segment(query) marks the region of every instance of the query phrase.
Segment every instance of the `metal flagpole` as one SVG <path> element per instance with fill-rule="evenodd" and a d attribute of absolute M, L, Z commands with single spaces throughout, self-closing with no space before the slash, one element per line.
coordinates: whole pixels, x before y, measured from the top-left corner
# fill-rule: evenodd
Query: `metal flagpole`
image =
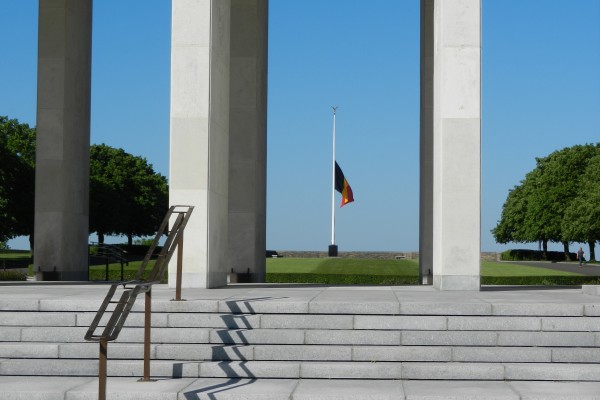
<path fill-rule="evenodd" d="M 331 229 L 331 244 L 329 247 L 329 256 L 337 256 L 337 246 L 335 246 L 335 167 L 336 133 L 336 116 L 337 106 L 332 106 L 333 114 L 333 139 L 332 162 L 332 209 L 331 216 L 332 214 Z"/>

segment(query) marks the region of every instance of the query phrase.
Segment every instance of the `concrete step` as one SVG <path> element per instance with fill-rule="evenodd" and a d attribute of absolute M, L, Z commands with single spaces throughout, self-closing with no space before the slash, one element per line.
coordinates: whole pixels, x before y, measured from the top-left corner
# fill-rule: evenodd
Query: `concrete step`
<path fill-rule="evenodd" d="M 555 291 L 538 294 L 534 301 L 518 292 L 467 294 L 410 290 L 397 292 L 380 288 L 315 290 L 302 288 L 293 295 L 287 287 L 268 292 L 250 291 L 242 296 L 229 289 L 202 292 L 194 301 L 172 302 L 170 292 L 153 302 L 151 352 L 152 377 L 191 379 L 261 379 L 384 380 L 423 379 L 433 382 L 440 380 L 511 381 L 524 380 L 600 381 L 600 302 L 579 293 L 580 300 L 560 302 L 572 295 Z M 20 303 L 0 293 L 0 376 L 97 377 L 99 344 L 85 341 L 84 336 L 100 302 L 87 297 L 87 287 L 74 297 L 52 294 L 33 302 L 36 293 L 28 293 Z M 143 370 L 143 301 L 137 301 L 118 339 L 108 345 L 108 372 L 111 377 L 141 377 Z"/>
<path fill-rule="evenodd" d="M 438 331 L 388 330 L 362 330 L 348 329 L 344 330 L 334 329 L 329 330 L 311 329 L 230 329 L 153 327 L 152 332 L 152 343 L 202 343 L 247 345 L 252 344 L 275 344 L 290 345 L 294 344 L 319 345 L 393 345 L 416 346 L 495 346 L 524 347 L 528 346 L 573 347 L 589 347 L 600 346 L 600 332 L 596 331 L 504 331 L 462 331 L 442 330 Z M 87 327 L 9 326 L 0 328 L 0 341 L 15 342 L 70 343 L 83 342 Z M 127 327 L 122 330 L 118 339 L 118 343 L 143 343 L 144 328 Z"/>
<path fill-rule="evenodd" d="M 268 378 L 287 379 L 291 378 L 314 379 L 411 379 L 444 380 L 503 380 L 574 381 L 600 381 L 600 364 L 490 363 L 428 362 L 338 362 L 316 361 L 211 361 L 201 362 L 189 360 L 151 360 L 151 376 L 158 378 Z M 52 359 L 12 359 L 0 361 L 0 376 L 98 376 L 98 360 Z M 143 376 L 143 363 L 138 360 L 109 360 L 107 376 L 118 377 L 132 376 L 137 377 Z"/>
<path fill-rule="evenodd" d="M 600 319 L 596 316 L 562 317 L 520 316 L 439 316 L 417 315 L 338 315 L 316 314 L 235 314 L 213 313 L 167 313 L 154 311 L 152 315 L 152 327 L 192 328 L 251 329 L 315 329 L 326 330 L 330 329 L 379 330 L 440 330 L 463 331 L 560 331 L 600 332 Z M 3 311 L 1 327 L 17 326 L 58 327 L 78 326 L 89 327 L 96 313 L 86 312 L 73 312 Z M 144 312 L 131 312 L 124 326 L 141 328 L 144 324 Z M 105 316 L 99 325 L 103 325 L 109 316 Z"/>
<path fill-rule="evenodd" d="M 281 345 L 226 345 L 204 344 L 150 344 L 150 359 L 166 360 L 225 361 L 233 360 L 246 361 L 256 360 L 261 361 L 307 361 L 311 360 L 334 361 L 407 362 L 422 361 L 470 362 L 549 363 L 600 363 L 600 347 L 502 347 L 490 346 L 486 347 L 438 346 L 389 346 Z M 93 342 L 77 343 L 40 343 L 2 342 L 0 346 L 0 358 L 91 359 L 98 359 L 99 345 Z M 108 345 L 108 359 L 143 359 L 143 344 L 118 343 L 113 342 Z"/>
<path fill-rule="evenodd" d="M 342 296 L 322 294 L 318 299 L 296 300 L 289 296 L 289 291 L 282 291 L 280 296 L 262 296 L 225 300 L 198 299 L 178 302 L 161 299 L 153 300 L 152 309 L 153 313 L 211 313 L 236 314 L 264 314 L 357 315 L 452 316 L 492 316 L 575 317 L 600 315 L 600 304 L 595 300 L 588 299 L 600 291 L 596 286 L 585 290 L 590 293 L 579 302 L 566 302 L 561 298 L 544 298 L 538 303 L 525 302 L 501 296 L 486 295 L 484 300 L 477 298 L 461 298 L 454 294 L 432 294 L 404 295 L 397 298 L 391 294 L 372 300 L 367 290 L 361 292 L 367 296 L 362 302 L 354 302 L 355 294 L 346 299 Z M 98 310 L 107 289 L 97 288 L 90 294 L 88 288 L 83 288 L 80 293 L 55 298 L 39 299 L 35 298 L 35 292 L 23 294 L 23 298 L 16 299 L 8 297 L 0 297 L 0 311 L 55 312 L 71 312 L 94 313 Z M 144 300 L 142 295 L 136 302 L 132 311 L 142 313 L 144 309 Z M 81 297 L 99 297 L 95 299 L 87 300 Z M 378 294 L 386 293 L 377 289 Z"/>

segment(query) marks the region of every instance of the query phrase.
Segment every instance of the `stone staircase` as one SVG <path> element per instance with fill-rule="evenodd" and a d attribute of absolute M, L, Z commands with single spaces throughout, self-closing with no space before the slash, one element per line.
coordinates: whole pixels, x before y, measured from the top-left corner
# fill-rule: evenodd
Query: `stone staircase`
<path fill-rule="evenodd" d="M 510 301 L 494 304 L 455 301 L 451 304 L 400 303 L 396 309 L 386 302 L 377 307 L 357 296 L 355 301 L 315 303 L 305 307 L 284 299 L 261 297 L 217 301 L 211 300 L 180 301 L 154 300 L 152 317 L 151 374 L 152 378 L 254 378 L 418 380 L 553 381 L 600 381 L 600 301 L 596 296 L 595 304 L 545 303 Z M 0 376 L 94 377 L 98 375 L 98 344 L 83 339 L 101 299 L 70 301 L 2 302 L 0 309 Z M 118 339 L 108 344 L 108 377 L 139 377 L 143 375 L 143 298 L 138 300 Z"/>

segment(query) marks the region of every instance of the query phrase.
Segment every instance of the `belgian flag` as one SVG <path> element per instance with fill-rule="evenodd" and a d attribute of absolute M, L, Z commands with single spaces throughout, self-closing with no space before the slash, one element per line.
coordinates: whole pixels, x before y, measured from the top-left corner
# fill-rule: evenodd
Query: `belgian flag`
<path fill-rule="evenodd" d="M 335 189 L 342 194 L 342 202 L 340 208 L 349 203 L 354 201 L 352 189 L 345 178 L 343 173 L 336 161 L 335 164 Z"/>

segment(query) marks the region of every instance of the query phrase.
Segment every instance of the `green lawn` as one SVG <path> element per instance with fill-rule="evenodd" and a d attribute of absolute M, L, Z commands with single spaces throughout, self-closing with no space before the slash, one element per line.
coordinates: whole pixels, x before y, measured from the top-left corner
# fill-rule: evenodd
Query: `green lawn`
<path fill-rule="evenodd" d="M 395 260 L 324 258 L 276 258 L 267 260 L 267 282 L 278 283 L 307 283 L 334 284 L 410 285 L 418 284 L 418 260 Z M 507 263 L 482 261 L 481 282 L 485 285 L 569 285 L 596 284 L 600 283 L 600 278 L 596 277 L 544 268 L 527 266 Z"/>
<path fill-rule="evenodd" d="M 0 260 L 5 259 L 26 259 L 31 257 L 30 252 L 28 251 L 20 251 L 6 250 L 8 251 L 4 251 L 0 252 Z"/>
<path fill-rule="evenodd" d="M 492 262 L 482 261 L 481 270 L 481 276 L 500 277 L 504 277 L 511 276 L 515 277 L 522 276 L 583 276 L 583 274 L 561 271 L 545 268 L 499 262 Z"/>
<path fill-rule="evenodd" d="M 280 274 L 288 274 L 292 273 L 301 274 L 334 274 L 367 275 L 414 276 L 418 276 L 418 260 L 394 260 L 331 258 L 274 258 L 267 260 L 267 273 Z M 572 273 L 543 268 L 506 263 L 482 261 L 482 276 L 495 276 L 499 277 L 510 276 L 563 276 L 572 275 L 576 276 L 581 274 Z"/>
<path fill-rule="evenodd" d="M 323 274 L 342 274 L 365 275 L 389 275 L 418 276 L 418 262 L 415 260 L 389 260 L 367 259 L 327 258 L 272 258 L 267 260 L 267 273 L 300 273 Z"/>
<path fill-rule="evenodd" d="M 123 265 L 123 280 L 133 280 L 142 262 L 143 261 L 131 261 L 127 265 Z M 95 265 L 89 267 L 89 280 L 105 280 L 106 274 L 106 265 Z M 119 281 L 121 278 L 121 263 L 114 263 L 109 265 L 109 281 Z M 151 271 L 154 264 L 154 260 L 151 260 L 145 270 L 145 276 Z"/>
<path fill-rule="evenodd" d="M 341 258 L 266 258 L 267 282 L 292 283 L 353 284 L 374 284 L 397 285 L 418 284 L 418 260 L 413 260 Z M 596 284 L 600 283 L 600 278 L 549 269 L 502 262 L 492 262 L 482 261 L 482 284 L 519 285 L 574 285 L 588 283 Z M 141 261 L 134 261 L 124 266 L 124 280 L 132 280 L 140 266 Z M 96 265 L 90 267 L 89 280 L 105 280 L 105 265 Z M 121 279 L 120 264 L 109 264 L 109 281 L 117 281 Z M 20 253 L 8 251 L 0 254 L 0 260 L 5 259 L 20 259 L 29 257 L 29 252 Z M 152 268 L 152 261 L 145 271 L 149 272 Z"/>

